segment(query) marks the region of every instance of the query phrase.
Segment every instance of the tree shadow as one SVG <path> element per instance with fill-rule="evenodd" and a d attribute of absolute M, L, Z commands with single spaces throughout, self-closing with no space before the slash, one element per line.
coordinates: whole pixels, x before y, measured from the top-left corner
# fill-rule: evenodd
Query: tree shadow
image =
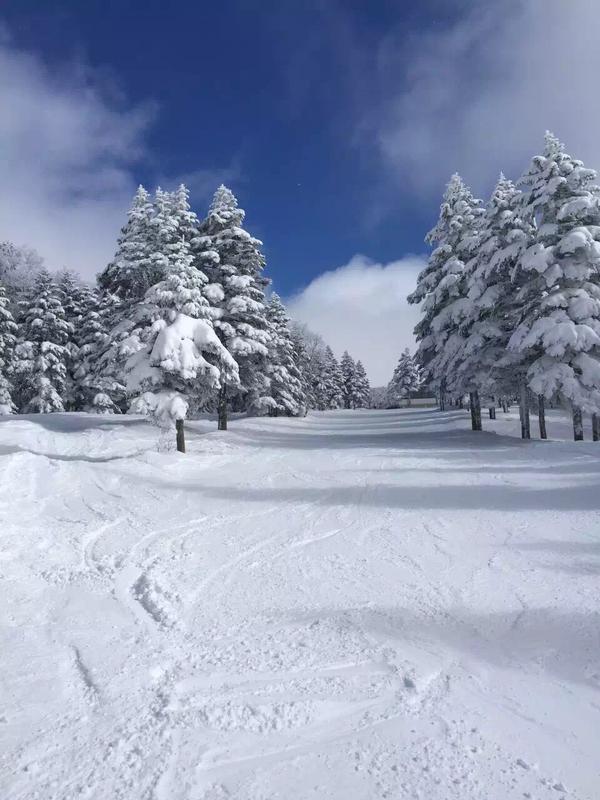
<path fill-rule="evenodd" d="M 0 423 L 26 421 L 33 422 L 48 431 L 59 433 L 74 433 L 90 430 L 99 430 L 117 426 L 122 427 L 134 427 L 150 424 L 146 418 L 126 415 L 99 415 L 71 412 L 57 412 L 46 414 L 22 414 L 15 416 L 8 415 L 0 417 Z"/>
<path fill-rule="evenodd" d="M 545 510 L 572 511 L 598 510 L 597 483 L 581 484 L 565 487 L 551 486 L 541 489 L 511 485 L 470 484 L 441 486 L 402 486 L 383 484 L 367 487 L 360 487 L 356 485 L 320 487 L 305 486 L 297 487 L 245 487 L 174 484 L 174 488 L 200 493 L 209 497 L 228 502 L 234 501 L 298 505 L 315 504 L 327 507 L 343 507 L 357 505 L 379 508 L 413 510 L 481 510 L 504 511 Z"/>

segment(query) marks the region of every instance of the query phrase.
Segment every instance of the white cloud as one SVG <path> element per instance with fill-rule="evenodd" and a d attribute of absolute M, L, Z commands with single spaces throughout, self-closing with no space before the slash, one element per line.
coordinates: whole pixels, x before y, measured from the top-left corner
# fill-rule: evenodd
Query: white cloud
<path fill-rule="evenodd" d="M 362 360 L 373 385 L 387 385 L 402 349 L 407 346 L 414 350 L 413 328 L 418 320 L 418 309 L 407 304 L 406 297 L 414 288 L 417 274 L 423 268 L 424 260 L 416 256 L 409 256 L 385 265 L 376 263 L 361 255 L 355 255 L 348 264 L 325 273 L 314 279 L 304 290 L 287 300 L 289 312 L 295 320 L 306 323 L 313 331 L 320 333 L 338 356 L 347 349 L 354 358 Z"/>
<path fill-rule="evenodd" d="M 550 129 L 565 142 L 569 151 L 593 167 L 600 167 L 600 106 L 596 101 L 596 84 L 600 69 L 600 17 L 597 0 L 509 0 L 481 3 L 469 2 L 461 19 L 453 27 L 406 40 L 403 32 L 393 33 L 382 42 L 378 54 L 378 72 L 383 102 L 378 112 L 372 114 L 371 129 L 386 164 L 394 168 L 402 181 L 408 180 L 417 192 L 438 191 L 452 172 L 458 170 L 478 192 L 487 192 L 501 169 L 516 178 L 543 145 L 544 130 Z"/>
<path fill-rule="evenodd" d="M 50 69 L 39 57 L 16 48 L 4 29 L 0 29 L 0 239 L 34 247 L 52 270 L 68 266 L 90 280 L 113 256 L 118 235 L 136 187 L 134 172 L 141 164 L 150 170 L 155 160 L 144 142 L 157 110 L 152 104 L 128 105 L 106 81 L 102 72 L 92 70 L 81 63 L 71 62 L 67 67 Z M 198 169 L 180 176 L 159 175 L 155 182 L 169 188 L 185 180 L 196 203 L 205 202 L 220 182 L 239 179 L 240 165 L 234 160 L 229 167 L 221 169 Z"/>
<path fill-rule="evenodd" d="M 112 256 L 116 238 L 135 187 L 131 169 L 144 156 L 144 134 L 154 113 L 150 106 L 127 107 L 107 98 L 95 76 L 81 64 L 72 64 L 67 74 L 52 72 L 34 55 L 17 50 L 5 36 L 0 42 L 0 231 L 0 238 L 36 247 L 51 268 L 70 267 L 90 278 Z"/>

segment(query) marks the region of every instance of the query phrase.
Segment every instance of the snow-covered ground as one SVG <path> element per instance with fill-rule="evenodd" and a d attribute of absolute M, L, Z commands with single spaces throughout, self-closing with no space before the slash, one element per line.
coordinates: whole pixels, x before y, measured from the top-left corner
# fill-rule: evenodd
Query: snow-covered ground
<path fill-rule="evenodd" d="M 314 413 L 303 419 L 237 420 L 228 433 L 217 433 L 211 421 L 188 424 L 188 455 L 156 452 L 157 431 L 142 419 L 63 414 L 0 419 L 1 660 L 0 713 L 0 797 L 4 800 L 140 800 L 216 800 L 420 798 L 424 800 L 598 799 L 600 786 L 600 443 L 520 442 L 516 414 L 483 425 L 502 434 L 469 432 L 467 411 L 413 410 Z M 569 423 L 550 413 L 549 435 L 571 436 Z"/>

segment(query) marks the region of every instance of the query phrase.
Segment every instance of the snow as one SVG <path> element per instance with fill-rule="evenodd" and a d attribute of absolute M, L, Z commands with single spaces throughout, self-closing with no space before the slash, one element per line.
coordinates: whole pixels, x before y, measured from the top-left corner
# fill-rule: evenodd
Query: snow
<path fill-rule="evenodd" d="M 420 798 L 424 800 L 592 800 L 599 796 L 600 575 L 599 444 L 573 443 L 570 419 L 548 411 L 548 434 L 560 440 L 522 442 L 518 437 L 518 410 L 484 422 L 484 433 L 470 433 L 467 410 L 317 411 L 304 418 L 234 419 L 227 434 L 214 431 L 215 421 L 186 422 L 188 455 L 156 452 L 157 429 L 140 417 L 73 414 L 14 416 L 0 419 L 0 570 L 3 579 L 0 704 L 0 797 L 10 800 L 97 798 L 120 800 L 216 800 Z"/>

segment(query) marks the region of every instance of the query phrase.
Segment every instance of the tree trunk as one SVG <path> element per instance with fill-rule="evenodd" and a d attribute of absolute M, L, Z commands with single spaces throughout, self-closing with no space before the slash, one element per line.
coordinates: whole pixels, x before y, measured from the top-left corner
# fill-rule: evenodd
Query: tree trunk
<path fill-rule="evenodd" d="M 582 413 L 581 408 L 577 407 L 573 407 L 572 415 L 573 419 L 574 441 L 582 441 L 584 438 Z"/>
<path fill-rule="evenodd" d="M 219 389 L 218 400 L 218 430 L 227 430 L 227 387 L 224 383 Z"/>
<path fill-rule="evenodd" d="M 411 397 L 410 392 L 407 392 L 407 407 L 410 407 L 411 405 Z"/>
<path fill-rule="evenodd" d="M 522 379 L 520 386 L 520 404 L 519 408 L 521 425 L 521 439 L 531 439 L 530 428 L 530 414 L 528 392 L 528 388 L 525 379 Z"/>
<path fill-rule="evenodd" d="M 470 394 L 470 406 L 472 430 L 475 431 L 482 431 L 481 414 L 481 409 L 478 391 L 472 391 Z"/>
<path fill-rule="evenodd" d="M 497 419 L 496 418 L 496 407 L 494 406 L 490 406 L 488 410 L 489 410 L 489 418 L 493 420 Z"/>
<path fill-rule="evenodd" d="M 600 416 L 597 414 L 592 414 L 592 441 L 600 441 Z"/>
<path fill-rule="evenodd" d="M 184 420 L 179 418 L 176 422 L 176 441 L 177 451 L 182 453 L 186 453 L 185 443 Z"/>
<path fill-rule="evenodd" d="M 547 439 L 546 423 L 545 414 L 545 401 L 543 395 L 538 395 L 538 417 L 539 425 L 540 439 L 544 440 Z"/>

